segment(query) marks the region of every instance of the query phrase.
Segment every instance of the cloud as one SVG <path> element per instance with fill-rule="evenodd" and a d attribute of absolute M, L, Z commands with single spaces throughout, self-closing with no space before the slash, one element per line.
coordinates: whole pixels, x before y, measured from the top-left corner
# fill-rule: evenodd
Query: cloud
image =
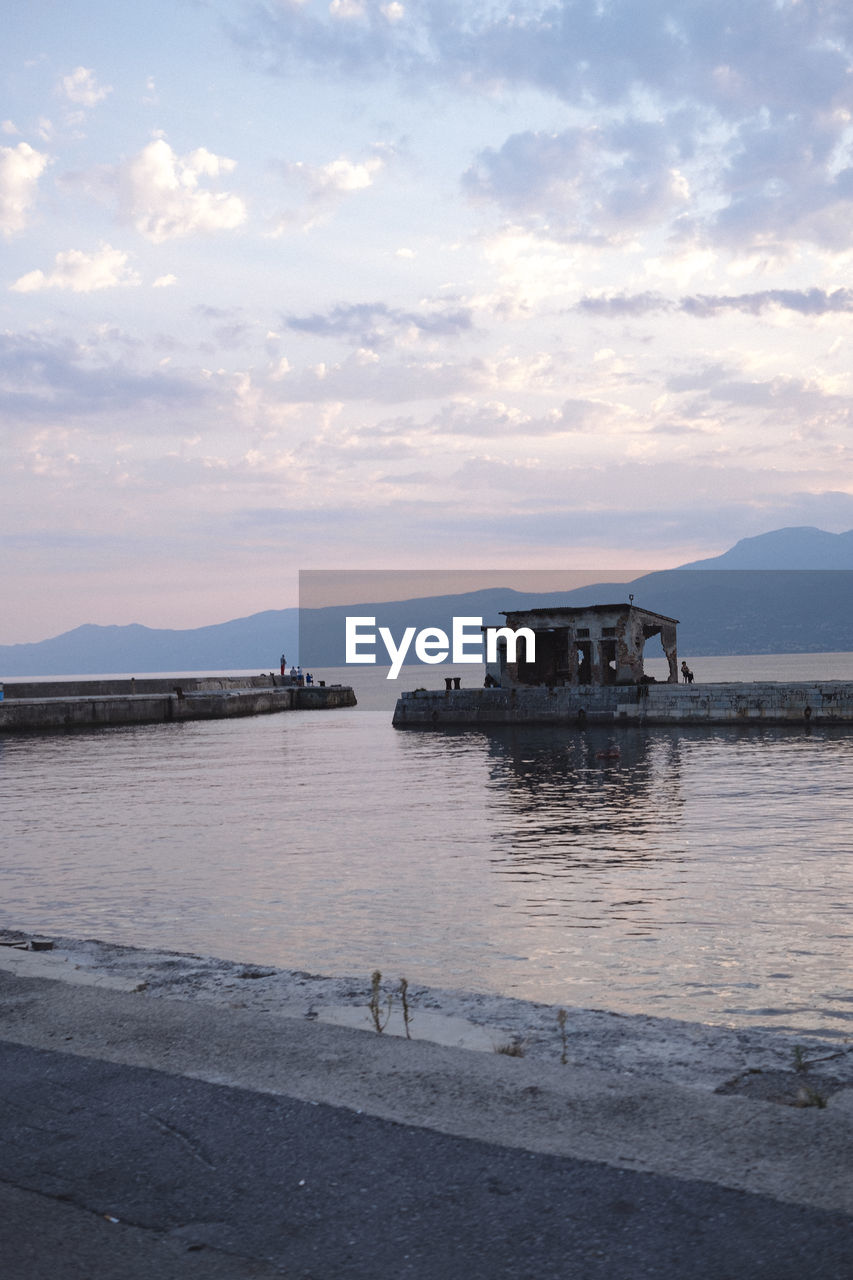
<path fill-rule="evenodd" d="M 418 312 L 392 308 L 384 303 L 369 303 L 340 305 L 325 313 L 317 313 L 307 316 L 284 316 L 282 323 L 290 330 L 322 337 L 341 338 L 366 348 L 380 348 L 400 336 L 414 332 L 420 337 L 454 337 L 473 328 L 472 311 L 466 307 L 442 307 Z"/>
<path fill-rule="evenodd" d="M 342 0 L 322 17 L 322 9 L 298 3 L 260 3 L 251 7 L 235 37 L 270 69 L 281 73 L 306 63 L 318 69 L 361 76 L 383 72 L 423 82 L 463 85 L 492 92 L 496 84 L 535 87 L 575 104 L 586 100 L 609 104 L 630 100 L 639 90 L 664 91 L 674 99 L 699 98 L 713 104 L 722 115 L 735 117 L 762 107 L 790 107 L 792 96 L 812 107 L 846 92 L 851 16 L 844 6 L 811 0 L 753 0 L 747 5 L 729 0 L 698 0 L 674 5 L 667 0 L 521 0 L 511 5 L 472 0 L 463 7 L 437 3 L 409 4 L 402 13 L 378 0 Z M 353 17 L 357 7 L 361 22 L 340 22 L 343 8 Z M 390 7 L 405 23 L 388 22 Z"/>
<path fill-rule="evenodd" d="M 365 161 L 355 162 L 343 157 L 321 166 L 314 167 L 297 163 L 292 166 L 292 171 L 303 174 L 313 197 L 322 197 L 326 192 L 339 193 L 347 193 L 364 189 L 372 184 L 374 174 L 382 168 L 383 162 L 380 157 L 374 156 Z"/>
<path fill-rule="evenodd" d="M 37 183 L 48 162 L 47 156 L 35 150 L 23 141 L 15 147 L 0 147 L 0 231 L 8 236 L 23 229 L 26 224 L 28 212 L 35 199 Z"/>
<path fill-rule="evenodd" d="M 658 293 L 646 292 L 641 294 L 631 295 L 605 295 L 584 297 L 576 305 L 576 310 L 590 314 L 611 317 L 632 317 L 653 312 L 674 310 L 678 304 Z"/>
<path fill-rule="evenodd" d="M 834 383 L 824 385 L 819 379 L 783 374 L 767 377 L 756 377 L 730 363 L 718 361 L 670 375 L 666 383 L 667 392 L 692 397 L 685 406 L 683 416 L 694 425 L 707 417 L 721 426 L 727 424 L 738 437 L 745 428 L 750 432 L 745 441 L 737 440 L 737 454 L 754 457 L 759 452 L 775 454 L 782 439 L 789 448 L 796 441 L 826 442 L 827 457 L 835 460 L 834 467 L 842 466 L 850 430 L 853 425 L 853 397 L 837 389 Z"/>
<path fill-rule="evenodd" d="M 469 546 L 477 546 L 477 533 L 485 550 L 504 547 L 513 555 L 521 548 L 564 548 L 576 556 L 591 547 L 595 556 L 599 548 L 643 547 L 646 554 L 658 548 L 669 549 L 675 564 L 684 552 L 670 549 L 696 545 L 724 549 L 740 538 L 787 526 L 808 525 L 844 530 L 853 523 L 853 496 L 832 491 L 781 493 L 769 474 L 751 474 L 752 493 L 738 492 L 720 498 L 721 476 L 712 472 L 708 475 L 683 474 L 681 487 L 697 495 L 688 504 L 678 499 L 675 488 L 664 493 L 652 509 L 646 509 L 626 491 L 623 503 L 561 504 L 556 496 L 536 510 L 502 508 L 499 515 L 492 515 L 478 506 L 453 518 L 451 528 Z M 655 482 L 654 469 L 634 469 L 635 483 Z M 429 513 L 423 513 L 414 528 L 429 529 Z M 631 564 L 636 565 L 642 553 L 630 552 Z M 435 538 L 440 534 L 440 521 L 436 521 Z"/>
<path fill-rule="evenodd" d="M 784 256 L 787 242 L 803 241 L 835 252 L 853 246 L 853 166 L 844 162 L 851 139 L 848 112 L 831 112 L 828 119 L 762 113 L 760 120 L 745 119 L 723 144 L 706 111 L 677 107 L 657 121 L 617 118 L 553 133 L 528 131 L 510 136 L 499 148 L 484 148 L 462 177 L 463 189 L 471 199 L 492 202 L 521 225 L 541 228 L 550 234 L 595 241 L 629 239 L 651 225 L 667 227 L 673 242 L 720 244 L 741 254 L 757 247 Z"/>
<path fill-rule="evenodd" d="M 287 3 L 262 3 L 251 7 L 242 26 L 232 24 L 234 38 L 242 48 L 254 54 L 267 69 L 282 74 L 307 67 L 333 72 L 337 70 L 360 77 L 382 67 L 404 74 L 408 71 L 418 75 L 419 56 L 413 48 L 425 28 L 421 22 L 401 22 L 408 12 L 396 4 L 383 5 L 374 0 L 333 0 L 325 7 L 325 16 L 315 17 L 316 10 L 298 0 Z"/>
<path fill-rule="evenodd" d="M 563 503 L 556 494 L 545 503 L 533 497 L 518 508 L 506 501 L 497 503 L 487 490 L 460 510 L 457 504 L 406 493 L 395 500 L 379 488 L 427 486 L 438 478 L 427 471 L 380 477 L 372 508 L 350 500 L 334 508 L 299 509 L 291 504 L 239 510 L 225 526 L 226 537 L 249 530 L 268 534 L 273 548 L 301 544 L 309 527 L 312 548 L 324 547 L 332 564 L 343 541 L 368 564 L 377 544 L 389 548 L 389 530 L 393 531 L 393 561 L 400 566 L 422 563 L 423 542 L 454 557 L 457 564 L 460 543 L 491 563 L 519 563 L 518 555 L 545 549 L 556 553 L 555 563 L 565 562 L 567 554 L 576 565 L 587 548 L 593 568 L 601 548 L 643 547 L 671 552 L 670 565 L 684 559 L 685 545 L 722 550 L 738 538 L 787 525 L 817 525 L 847 530 L 853 523 L 853 496 L 833 492 L 781 494 L 765 475 L 752 497 L 740 491 L 720 502 L 718 473 L 698 477 L 702 502 L 673 500 L 671 493 L 652 510 L 643 509 L 636 497 L 637 471 L 628 468 L 624 486 L 624 499 L 616 508 L 602 502 L 579 505 L 573 496 Z M 641 552 L 632 551 L 625 581 L 643 571 Z M 641 483 L 655 479 L 642 471 Z M 212 536 L 223 536 L 221 528 L 212 528 Z"/>
<path fill-rule="evenodd" d="M 247 211 L 243 200 L 235 194 L 205 189 L 200 183 L 205 179 L 215 179 L 234 170 L 235 162 L 201 147 L 181 157 L 162 138 L 148 144 L 119 174 L 122 207 L 125 215 L 143 236 L 155 243 L 200 233 L 213 233 L 237 228 L 246 221 Z"/>
<path fill-rule="evenodd" d="M 414 92 L 449 86 L 461 94 L 499 94 L 528 88 L 569 105 L 575 123 L 558 134 L 525 132 L 481 152 L 466 174 L 466 190 L 538 225 L 556 219 L 563 235 L 621 237 L 656 220 L 666 220 L 670 234 L 686 243 L 713 243 L 738 253 L 751 246 L 783 254 L 795 243 L 809 243 L 834 253 L 853 246 L 850 80 L 853 69 L 853 14 L 846 5 L 813 0 L 565 0 L 520 0 L 513 4 L 474 0 L 465 6 L 425 1 L 405 7 L 404 20 L 391 22 L 381 0 L 343 0 L 331 9 L 291 3 L 259 3 L 250 8 L 237 38 L 272 73 L 288 76 L 305 70 L 362 80 L 392 77 Z"/>
<path fill-rule="evenodd" d="M 700 295 L 682 298 L 679 309 L 700 317 L 711 316 L 720 311 L 733 310 L 756 316 L 768 310 L 786 310 L 807 316 L 815 316 L 853 312 L 853 291 L 842 287 L 829 292 L 819 288 L 811 288 L 806 290 L 776 289 L 734 296 L 718 295 Z"/>
<path fill-rule="evenodd" d="M 400 486 L 427 486 L 436 482 L 436 476 L 433 472 L 421 471 L 390 475 L 383 475 L 379 477 L 377 483 L 385 485 Z"/>
<path fill-rule="evenodd" d="M 362 18 L 365 13 L 365 8 L 361 0 L 331 0 L 329 7 L 329 12 L 334 18 L 343 19 L 351 19 Z"/>
<path fill-rule="evenodd" d="M 474 200 L 495 202 L 519 224 L 545 228 L 551 236 L 562 234 L 595 242 L 632 235 L 641 227 L 673 217 L 689 207 L 689 186 L 680 170 L 679 131 L 668 121 L 652 123 L 619 121 L 605 126 L 597 124 L 551 133 L 528 131 L 510 136 L 499 149 L 486 148 L 462 177 L 463 189 Z"/>
<path fill-rule="evenodd" d="M 578 302 L 576 309 L 590 314 L 614 317 L 631 317 L 656 312 L 680 311 L 699 318 L 711 318 L 720 312 L 733 311 L 755 316 L 772 310 L 786 310 L 806 316 L 817 316 L 853 312 L 853 290 L 842 287 L 829 291 L 814 287 L 807 289 L 773 289 L 737 295 L 691 295 L 675 300 L 654 292 L 631 295 L 606 295 L 585 297 Z"/>
<path fill-rule="evenodd" d="M 286 180 L 296 185 L 304 193 L 299 197 L 300 205 L 280 213 L 273 223 L 270 234 L 276 236 L 297 225 L 309 230 L 318 220 L 329 215 L 345 198 L 372 187 L 375 177 L 384 167 L 391 148 L 377 146 L 371 154 L 361 161 L 342 156 L 323 165 L 312 165 L 302 162 L 283 163 L 279 168 Z"/>
<path fill-rule="evenodd" d="M 561 406 L 545 414 L 536 416 L 500 401 L 459 402 L 446 406 L 423 427 L 410 426 L 411 434 L 442 435 L 489 439 L 508 438 L 526 439 L 555 437 L 576 433 L 586 434 L 595 431 L 596 427 L 606 422 L 614 409 L 602 402 L 589 399 L 574 398 L 565 401 Z"/>
<path fill-rule="evenodd" d="M 758 117 L 746 119 L 738 126 L 730 159 L 719 174 L 719 189 L 728 197 L 722 208 L 706 222 L 705 232 L 713 239 L 739 248 L 782 246 L 794 240 L 810 243 L 830 251 L 843 251 L 852 245 L 851 206 L 853 199 L 853 167 L 850 162 L 850 116 L 847 108 L 812 112 L 795 103 L 795 110 L 762 111 Z"/>
<path fill-rule="evenodd" d="M 91 108 L 103 101 L 112 91 L 112 86 L 98 86 L 93 71 L 82 66 L 78 66 L 73 72 L 61 78 L 60 83 L 60 89 L 70 102 Z"/>
<path fill-rule="evenodd" d="M 58 253 L 55 258 L 55 268 L 47 274 L 38 269 L 23 275 L 10 286 L 10 290 L 21 293 L 30 293 L 50 289 L 67 289 L 77 293 L 86 293 L 107 288 L 138 285 L 140 281 L 140 275 L 128 266 L 128 255 L 105 244 L 99 252 L 87 254 L 75 249 Z"/>
<path fill-rule="evenodd" d="M 326 403 L 342 406 L 348 402 L 371 401 L 378 404 L 402 404 L 435 399 L 481 389 L 487 380 L 487 370 L 480 359 L 466 362 L 437 358 L 382 358 L 372 349 L 358 347 L 340 362 L 323 361 L 298 370 L 278 365 L 269 375 L 271 396 L 277 404 Z"/>
<path fill-rule="evenodd" d="M 164 288 L 173 286 L 177 281 L 177 277 L 173 274 L 170 273 L 156 278 L 152 284 L 152 288 Z"/>
<path fill-rule="evenodd" d="M 70 339 L 50 338 L 38 333 L 0 334 L 0 413 L 13 421 L 42 419 L 46 415 L 54 422 L 64 414 L 75 415 L 106 412 L 149 405 L 200 403 L 207 395 L 206 390 L 191 380 L 166 372 L 139 373 L 119 360 L 98 360 L 90 344 L 80 344 Z M 140 423 L 137 430 L 148 432 L 151 426 Z"/>
<path fill-rule="evenodd" d="M 233 350 L 249 345 L 249 340 L 253 335 L 253 325 L 237 321 L 226 325 L 219 326 L 214 332 L 214 337 L 219 347 Z"/>

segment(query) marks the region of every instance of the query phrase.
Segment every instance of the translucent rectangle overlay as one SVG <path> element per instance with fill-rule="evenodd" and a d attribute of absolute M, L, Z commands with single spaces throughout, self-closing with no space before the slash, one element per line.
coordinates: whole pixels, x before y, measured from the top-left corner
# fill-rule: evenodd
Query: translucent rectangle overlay
<path fill-rule="evenodd" d="M 319 668 L 372 665 L 390 668 L 402 655 L 404 665 L 441 665 L 418 658 L 418 637 L 429 630 L 446 634 L 449 640 L 447 662 L 453 661 L 454 619 L 467 619 L 463 662 L 469 662 L 477 647 L 473 640 L 479 619 L 481 626 L 504 626 L 503 611 L 554 604 L 572 605 L 618 590 L 615 599 L 626 598 L 620 589 L 631 575 L 611 570 L 407 570 L 305 571 L 299 573 L 299 651 L 301 664 Z M 419 643 L 423 652 L 429 641 L 426 636 Z M 367 661 L 372 652 L 376 662 Z M 405 653 L 400 652 L 408 637 Z M 357 654 L 361 661 L 350 661 Z"/>
<path fill-rule="evenodd" d="M 853 651 L 853 570 L 768 570 L 695 568 L 649 572 L 605 570 L 301 570 L 299 576 L 299 663 L 313 669 L 429 665 L 417 656 L 418 638 L 423 632 L 443 632 L 449 640 L 446 662 L 453 662 L 454 620 L 464 622 L 464 663 L 473 661 L 478 619 L 483 627 L 505 625 L 504 612 L 546 607 L 568 607 L 628 603 L 677 620 L 679 655 L 767 654 Z M 422 652 L 429 651 L 429 635 L 421 643 Z"/>

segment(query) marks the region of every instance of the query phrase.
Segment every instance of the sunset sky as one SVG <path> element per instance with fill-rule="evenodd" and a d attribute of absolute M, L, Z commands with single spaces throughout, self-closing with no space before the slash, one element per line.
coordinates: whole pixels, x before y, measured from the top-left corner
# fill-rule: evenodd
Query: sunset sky
<path fill-rule="evenodd" d="M 38 640 L 86 622 L 189 628 L 295 603 L 299 568 L 656 568 L 719 553 L 741 537 L 789 525 L 853 528 L 853 360 L 853 9 L 848 0 L 389 0 L 149 0 L 145 5 L 32 1 L 12 4 L 4 25 L 0 152 L 2 467 L 0 644 Z"/>

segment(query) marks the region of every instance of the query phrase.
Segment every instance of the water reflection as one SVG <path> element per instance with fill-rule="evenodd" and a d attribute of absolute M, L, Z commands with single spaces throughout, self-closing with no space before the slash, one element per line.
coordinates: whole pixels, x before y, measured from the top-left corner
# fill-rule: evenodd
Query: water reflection
<path fill-rule="evenodd" d="M 678 839 L 684 806 L 681 741 L 678 732 L 628 729 L 616 734 L 606 728 L 576 729 L 550 726 L 518 726 L 441 731 L 407 736 L 414 751 L 447 759 L 459 754 L 469 771 L 473 759 L 479 758 L 484 772 L 483 791 L 493 863 L 504 859 L 560 874 L 571 868 L 678 860 L 684 850 Z"/>
<path fill-rule="evenodd" d="M 560 858 L 575 865 L 669 858 L 673 851 L 662 835 L 677 828 L 682 807 L 678 738 L 655 736 L 641 730 L 628 730 L 616 737 L 605 729 L 576 732 L 532 728 L 521 733 L 490 735 L 486 747 L 489 759 L 490 798 L 497 817 L 492 837 L 496 844 L 514 857 Z"/>
<path fill-rule="evenodd" d="M 825 973 L 849 973 L 847 909 L 852 891 L 848 832 L 853 813 L 853 735 L 846 729 L 821 728 L 810 733 L 781 727 L 712 731 L 694 727 L 613 730 L 515 726 L 429 734 L 430 752 L 478 763 L 489 878 L 482 888 L 495 910 L 496 934 L 530 963 L 515 965 L 515 987 L 522 990 L 531 975 L 559 974 L 567 1002 L 600 1003 L 623 1009 L 655 1008 L 673 1015 L 826 1030 L 850 1019 L 843 982 L 833 997 L 826 990 Z"/>

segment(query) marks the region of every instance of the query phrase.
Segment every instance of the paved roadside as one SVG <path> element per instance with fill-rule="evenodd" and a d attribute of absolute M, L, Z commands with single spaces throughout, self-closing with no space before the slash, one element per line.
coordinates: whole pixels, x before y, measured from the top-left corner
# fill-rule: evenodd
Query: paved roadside
<path fill-rule="evenodd" d="M 543 1280 L 574 1276 L 595 1280 L 765 1278 L 769 1280 L 848 1280 L 853 1247 L 851 1218 L 699 1182 L 511 1148 L 395 1123 L 345 1109 L 4 1042 L 0 1044 L 4 1169 L 0 1247 L 5 1274 L 18 1280 L 107 1278 L 260 1277 L 447 1280 Z"/>
<path fill-rule="evenodd" d="M 853 1118 L 844 1093 L 823 1110 L 789 1108 L 652 1081 L 379 1037 L 344 1027 L 33 978 L 0 974 L 0 1126 L 4 1156 L 0 1184 L 0 1253 L 13 1280 L 159 1277 L 297 1277 L 301 1280 L 414 1277 L 419 1280 L 574 1277 L 682 1277 L 848 1280 L 853 1272 Z"/>

